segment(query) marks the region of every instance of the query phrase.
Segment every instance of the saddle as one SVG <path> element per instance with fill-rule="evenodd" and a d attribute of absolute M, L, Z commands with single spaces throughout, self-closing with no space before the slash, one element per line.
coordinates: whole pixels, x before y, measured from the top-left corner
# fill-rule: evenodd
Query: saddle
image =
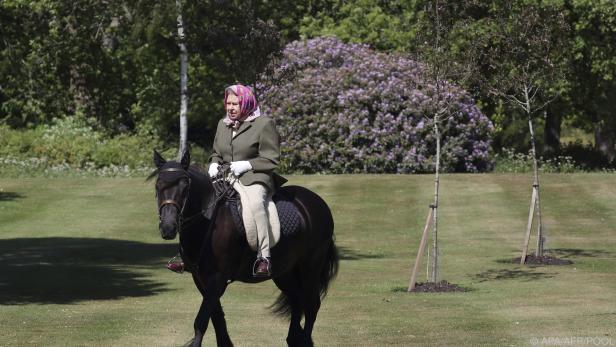
<path fill-rule="evenodd" d="M 305 222 L 301 213 L 297 207 L 293 202 L 293 195 L 286 187 L 282 187 L 273 195 L 272 200 L 275 204 L 280 224 L 280 238 L 286 237 L 299 232 L 305 228 Z M 234 189 L 230 183 L 223 179 L 214 182 L 214 186 L 216 193 L 216 201 L 220 200 L 223 205 L 229 209 L 233 221 L 237 229 L 245 238 L 252 249 L 256 251 L 256 235 L 247 235 L 247 231 L 243 221 L 241 200 L 238 192 Z M 271 240 L 269 246 L 273 248 L 278 240 Z"/>

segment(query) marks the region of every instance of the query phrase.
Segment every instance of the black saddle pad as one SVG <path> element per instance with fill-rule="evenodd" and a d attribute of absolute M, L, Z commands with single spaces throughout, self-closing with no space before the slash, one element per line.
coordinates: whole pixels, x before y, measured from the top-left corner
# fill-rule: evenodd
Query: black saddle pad
<path fill-rule="evenodd" d="M 272 198 L 276 206 L 281 228 L 281 238 L 283 238 L 298 232 L 304 227 L 304 221 L 301 213 L 293 202 L 292 198 L 280 191 L 278 191 Z M 227 200 L 226 203 L 231 212 L 232 218 L 241 235 L 246 233 L 241 213 L 240 211 L 241 203 L 238 195 L 236 199 Z"/>

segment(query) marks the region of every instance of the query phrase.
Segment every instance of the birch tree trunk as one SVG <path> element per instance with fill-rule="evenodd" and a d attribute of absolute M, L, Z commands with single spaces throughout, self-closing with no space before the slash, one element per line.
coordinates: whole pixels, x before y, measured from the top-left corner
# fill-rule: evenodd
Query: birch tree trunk
<path fill-rule="evenodd" d="M 187 81 L 188 55 L 186 46 L 182 14 L 182 5 L 181 0 L 176 0 L 176 6 L 178 14 L 177 19 L 178 36 L 180 52 L 180 90 L 181 94 L 180 113 L 180 143 L 178 155 L 178 161 L 187 149 L 187 109 L 188 105 L 187 88 Z"/>

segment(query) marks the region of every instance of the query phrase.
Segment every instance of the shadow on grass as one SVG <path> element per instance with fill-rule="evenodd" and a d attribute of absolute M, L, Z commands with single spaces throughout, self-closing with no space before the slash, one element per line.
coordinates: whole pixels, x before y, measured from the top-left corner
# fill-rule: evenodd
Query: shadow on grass
<path fill-rule="evenodd" d="M 350 248 L 337 246 L 341 260 L 350 260 L 373 259 L 380 259 L 385 258 L 385 254 L 373 253 L 362 253 L 356 250 Z"/>
<path fill-rule="evenodd" d="M 502 269 L 498 270 L 494 269 L 491 269 L 475 275 L 472 277 L 479 282 L 483 282 L 493 280 L 505 280 L 512 279 L 526 281 L 531 281 L 550 278 L 554 277 L 554 275 L 541 272 L 536 272 L 532 270 L 518 269 Z"/>
<path fill-rule="evenodd" d="M 22 194 L 13 192 L 0 192 L 0 202 L 7 201 L 11 201 L 25 197 Z"/>
<path fill-rule="evenodd" d="M 563 258 L 576 257 L 601 257 L 614 255 L 612 253 L 607 251 L 601 250 L 590 250 L 567 248 L 561 248 L 557 249 L 551 249 L 547 252 Z"/>
<path fill-rule="evenodd" d="M 154 268 L 162 267 L 167 257 L 173 255 L 177 250 L 177 244 L 150 244 L 132 241 L 94 238 L 21 238 L 0 240 L 0 305 L 16 305 L 33 303 L 46 304 L 64 304 L 87 300 L 106 300 L 127 297 L 140 297 L 153 295 L 167 290 L 164 283 L 154 281 L 137 268 L 147 267 Z"/>

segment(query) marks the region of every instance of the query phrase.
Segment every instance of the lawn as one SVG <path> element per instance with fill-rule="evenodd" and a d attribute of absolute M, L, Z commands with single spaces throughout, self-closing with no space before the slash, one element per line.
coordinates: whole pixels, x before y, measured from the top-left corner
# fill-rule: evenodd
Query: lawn
<path fill-rule="evenodd" d="M 305 185 L 318 193 L 330 204 L 336 224 L 336 241 L 341 253 L 340 272 L 322 306 L 313 335 L 317 346 L 451 346 L 616 345 L 616 178 L 614 174 L 541 175 L 542 210 L 550 254 L 574 261 L 573 265 L 533 267 L 504 262 L 520 254 L 529 206 L 532 180 L 530 175 L 462 174 L 442 176 L 439 230 L 440 248 L 440 278 L 469 289 L 465 293 L 410 294 L 405 291 L 432 195 L 433 177 L 428 175 L 290 176 L 290 184 Z M 200 301 L 189 275 L 177 275 L 165 269 L 164 264 L 176 251 L 176 243 L 162 240 L 158 233 L 153 184 L 142 179 L 0 179 L 0 346 L 181 346 L 192 337 L 192 322 Z M 222 298 L 231 337 L 237 346 L 283 346 L 288 322 L 271 314 L 268 308 L 278 294 L 272 282 L 256 285 L 233 283 Z M 205 345 L 214 345 L 213 329 L 206 333 Z M 419 280 L 425 281 L 425 256 Z"/>

